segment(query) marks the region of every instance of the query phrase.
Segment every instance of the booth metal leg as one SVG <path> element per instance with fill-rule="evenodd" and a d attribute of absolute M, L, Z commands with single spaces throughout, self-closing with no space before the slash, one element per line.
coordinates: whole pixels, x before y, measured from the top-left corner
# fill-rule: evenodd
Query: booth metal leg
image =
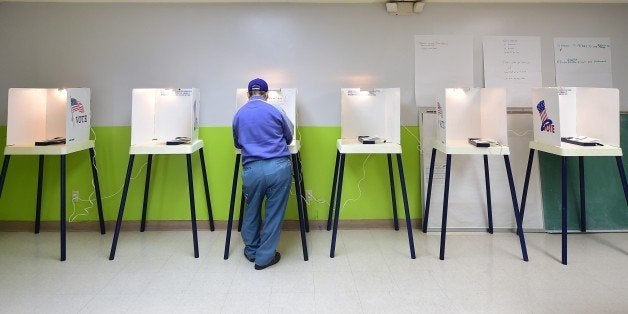
<path fill-rule="evenodd" d="M 303 205 L 305 201 L 300 197 L 302 195 L 301 186 L 298 181 L 299 176 L 298 163 L 297 156 L 293 154 L 291 157 L 292 159 L 293 175 L 295 182 L 295 189 L 296 194 L 298 215 L 299 216 L 300 232 L 302 247 L 304 262 L 309 260 L 308 254 L 306 236 L 306 227 L 304 211 L 304 207 Z"/>
<path fill-rule="evenodd" d="M 486 189 L 488 220 L 488 230 L 487 228 L 488 233 L 493 234 L 493 224 L 492 205 L 491 200 L 490 183 L 489 168 L 488 161 L 488 157 L 487 155 L 483 155 L 484 168 L 485 176 Z"/>
<path fill-rule="evenodd" d="M 508 155 L 504 155 L 504 159 L 508 178 L 511 195 L 516 223 L 517 227 L 517 234 L 519 238 L 522 252 L 523 260 L 528 262 L 528 257 L 526 244 L 522 227 L 522 216 L 519 210 L 517 202 L 517 197 L 510 163 Z"/>
<path fill-rule="evenodd" d="M 338 226 L 339 214 L 341 203 L 342 189 L 345 159 L 346 155 L 344 154 L 340 154 L 340 159 L 338 175 L 337 190 L 335 201 L 335 207 L 333 228 L 332 235 L 331 247 L 330 252 L 330 257 L 333 258 L 335 254 L 335 249 L 337 233 Z"/>
<path fill-rule="evenodd" d="M 209 220 L 210 227 L 210 231 L 214 231 L 215 229 L 210 195 L 208 181 L 207 176 L 207 172 L 206 168 L 204 155 L 203 148 L 200 148 L 199 153 L 199 159 L 200 159 L 203 178 L 204 185 L 204 189 Z"/>
<path fill-rule="evenodd" d="M 149 196 L 150 178 L 151 177 L 152 161 L 153 155 L 149 153 L 147 163 L 147 168 L 145 184 L 144 193 L 143 203 L 142 216 L 141 221 L 140 232 L 144 232 L 145 231 L 147 211 L 147 208 Z"/>
<path fill-rule="evenodd" d="M 235 199 L 238 177 L 238 171 L 239 171 L 241 155 L 237 153 L 235 162 L 234 169 L 232 184 L 232 188 L 230 201 L 230 205 L 227 224 L 226 236 L 224 253 L 223 257 L 225 260 L 229 258 L 229 254 L 231 234 L 232 228 L 233 218 L 235 203 Z"/>
<path fill-rule="evenodd" d="M 187 173 L 188 181 L 189 195 L 191 218 L 192 228 L 194 251 L 194 257 L 197 258 L 199 257 L 198 241 L 197 228 L 195 208 L 194 193 L 193 180 L 192 167 L 191 154 L 186 154 L 187 166 Z"/>
<path fill-rule="evenodd" d="M 243 217 L 244 213 L 245 199 L 244 191 L 241 192 L 240 205 L 238 221 L 237 230 L 239 232 L 241 232 L 242 226 Z"/>
<path fill-rule="evenodd" d="M 451 154 L 447 154 L 446 159 L 446 167 L 445 180 L 444 195 L 443 208 L 441 230 L 440 252 L 439 256 L 440 260 L 444 260 L 445 248 L 446 235 L 447 213 L 448 207 L 449 189 L 450 181 L 451 159 Z"/>
<path fill-rule="evenodd" d="M 332 219 L 333 211 L 335 203 L 335 196 L 337 185 L 338 174 L 340 157 L 340 153 L 341 152 L 337 151 L 336 156 L 335 163 L 333 180 L 332 185 L 331 198 L 329 204 L 329 209 L 327 223 L 327 228 L 326 226 L 327 232 L 331 230 L 332 223 Z"/>
<path fill-rule="evenodd" d="M 561 187 L 562 200 L 561 204 L 562 220 L 562 233 L 561 231 L 562 239 L 562 264 L 567 265 L 567 227 L 568 229 L 567 222 L 567 157 L 563 155 L 562 160 L 562 172 Z"/>
<path fill-rule="evenodd" d="M 116 223 L 112 245 L 110 253 L 109 260 L 113 260 L 115 258 L 115 254 L 119 235 L 123 216 L 126 199 L 128 191 L 129 184 L 132 171 L 134 159 L 135 155 L 130 155 L 127 168 L 125 180 L 123 188 L 120 206 Z"/>
<path fill-rule="evenodd" d="M 60 245 L 61 255 L 60 260 L 65 262 L 66 258 L 66 155 L 61 155 L 60 158 Z"/>
<path fill-rule="evenodd" d="M 416 258 L 413 235 L 411 220 L 407 195 L 407 191 L 405 182 L 405 178 L 404 174 L 403 169 L 401 154 L 397 154 L 397 160 L 399 171 L 400 180 L 401 186 L 404 205 L 406 225 L 408 236 L 409 245 L 411 258 L 414 259 Z M 390 154 L 389 157 L 390 162 Z"/>
<path fill-rule="evenodd" d="M 10 159 L 10 155 L 5 155 L 4 157 L 2 169 L 0 175 L 0 197 L 1 197 L 5 180 L 6 178 L 6 174 L 7 172 Z"/>
<path fill-rule="evenodd" d="M 426 198 L 426 203 L 424 213 L 422 219 L 422 232 L 425 233 L 427 232 L 430 205 L 432 185 L 433 181 L 434 166 L 435 162 L 436 149 L 433 147 L 431 154 L 430 166 L 429 171 L 428 184 Z"/>
<path fill-rule="evenodd" d="M 94 183 L 98 213 L 99 217 L 100 229 L 102 235 L 106 233 L 105 227 L 104 216 L 102 205 L 101 191 L 100 190 L 98 175 L 98 171 L 96 165 L 95 153 L 94 148 L 90 148 L 89 150 L 91 166 Z"/>
<path fill-rule="evenodd" d="M 523 221 L 528 190 L 529 182 L 534 155 L 534 149 L 530 149 L 529 152 L 529 156 L 527 164 L 526 173 L 524 183 L 522 198 L 521 202 L 520 213 L 522 221 Z"/>
<path fill-rule="evenodd" d="M 585 201 L 585 182 L 584 161 L 584 157 L 579 156 L 579 170 L 580 192 L 580 228 L 581 232 L 586 232 L 587 228 L 586 220 Z"/>
<path fill-rule="evenodd" d="M 399 230 L 399 226 L 397 208 L 395 190 L 395 185 L 393 169 L 392 162 L 391 154 L 387 154 L 387 158 L 389 174 L 390 187 L 391 191 L 391 195 L 393 214 L 393 225 L 395 230 Z"/>
<path fill-rule="evenodd" d="M 305 231 L 309 233 L 309 220 L 307 208 L 307 196 L 306 194 L 304 180 L 302 164 L 301 160 L 300 153 L 296 153 L 296 157 L 298 169 L 299 180 L 298 180 L 300 187 L 303 212 L 305 225 Z"/>
<path fill-rule="evenodd" d="M 44 155 L 39 155 L 38 170 L 37 196 L 36 203 L 35 227 L 35 234 L 38 234 L 40 231 L 41 207 L 42 199 L 43 177 L 44 167 Z"/>
<path fill-rule="evenodd" d="M 620 156 L 616 156 L 616 161 L 618 168 L 620 176 L 627 204 L 628 204 L 628 184 L 626 178 L 625 171 L 623 166 L 622 157 Z M 0 194 L 1 192 L 1 186 L 0 188 Z"/>

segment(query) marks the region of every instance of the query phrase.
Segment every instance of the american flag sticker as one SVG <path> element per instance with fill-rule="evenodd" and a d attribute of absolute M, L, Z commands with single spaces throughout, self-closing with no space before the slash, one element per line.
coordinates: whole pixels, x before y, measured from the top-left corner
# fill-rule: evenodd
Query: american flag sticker
<path fill-rule="evenodd" d="M 88 116 L 85 112 L 85 108 L 83 104 L 75 98 L 70 98 L 70 103 L 71 119 L 74 126 L 77 123 L 81 124 L 84 123 L 88 123 Z"/>
<path fill-rule="evenodd" d="M 541 100 L 537 105 L 537 111 L 539 112 L 541 120 L 541 131 L 552 132 L 550 133 L 555 133 L 555 128 L 552 120 L 548 117 L 546 109 L 544 100 Z"/>
<path fill-rule="evenodd" d="M 85 113 L 83 104 L 76 99 L 75 98 L 71 98 L 71 111 L 74 115 L 75 112 L 81 113 Z"/>
<path fill-rule="evenodd" d="M 445 121 L 442 119 L 444 118 L 443 113 L 442 107 L 440 103 L 440 102 L 437 101 L 437 108 L 436 106 L 438 120 L 439 126 L 440 128 L 445 129 Z"/>

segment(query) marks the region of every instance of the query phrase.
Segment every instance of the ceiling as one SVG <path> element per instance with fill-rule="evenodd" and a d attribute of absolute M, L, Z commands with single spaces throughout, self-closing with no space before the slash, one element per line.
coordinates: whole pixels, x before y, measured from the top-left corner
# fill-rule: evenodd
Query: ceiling
<path fill-rule="evenodd" d="M 0 0 L 0 2 L 81 2 L 86 3 L 90 2 L 99 3 L 107 2 L 116 3 L 130 2 L 163 3 L 232 3 L 236 2 L 245 3 L 384 3 L 389 1 L 383 0 L 259 0 L 255 1 L 249 0 Z M 423 0 L 427 3 L 628 3 L 628 0 Z"/>

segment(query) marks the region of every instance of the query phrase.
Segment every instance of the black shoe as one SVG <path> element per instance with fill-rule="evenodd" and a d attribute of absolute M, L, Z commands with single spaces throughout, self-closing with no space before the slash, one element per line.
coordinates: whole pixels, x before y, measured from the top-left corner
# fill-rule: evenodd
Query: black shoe
<path fill-rule="evenodd" d="M 257 270 L 261 270 L 273 265 L 279 262 L 281 256 L 279 252 L 275 252 L 275 255 L 273 259 L 266 265 L 262 266 L 255 264 L 254 268 Z"/>
<path fill-rule="evenodd" d="M 246 253 L 244 253 L 245 258 L 250 262 L 254 262 L 255 260 L 255 258 L 251 258 L 246 255 Z"/>

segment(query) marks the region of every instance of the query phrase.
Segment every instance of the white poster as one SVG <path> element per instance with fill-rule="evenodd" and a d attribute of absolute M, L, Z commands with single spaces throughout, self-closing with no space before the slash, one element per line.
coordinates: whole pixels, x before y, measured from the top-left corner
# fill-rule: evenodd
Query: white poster
<path fill-rule="evenodd" d="M 436 107 L 436 101 L 444 102 L 445 94 L 445 88 L 460 87 L 473 87 L 473 36 L 435 35 L 415 35 L 415 94 L 417 107 Z"/>
<path fill-rule="evenodd" d="M 542 87 L 541 62 L 541 45 L 539 37 L 527 36 L 491 36 L 483 38 L 484 71 L 485 83 L 485 87 L 502 87 L 507 89 L 507 107 L 530 108 L 532 103 L 531 100 L 531 88 Z"/>
<path fill-rule="evenodd" d="M 555 47 L 556 83 L 557 86 L 585 87 L 612 87 L 611 52 L 611 47 L 610 38 L 555 38 L 554 43 Z"/>

